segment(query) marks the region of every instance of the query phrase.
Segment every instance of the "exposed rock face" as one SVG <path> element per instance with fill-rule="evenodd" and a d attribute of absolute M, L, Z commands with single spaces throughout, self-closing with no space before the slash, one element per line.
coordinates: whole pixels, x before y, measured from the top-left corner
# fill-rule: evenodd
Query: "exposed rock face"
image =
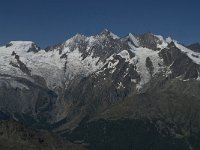
<path fill-rule="evenodd" d="M 197 64 L 187 56 L 187 54 L 182 52 L 177 48 L 173 42 L 171 43 L 170 43 L 166 49 L 161 50 L 159 54 L 163 58 L 164 62 L 164 64 L 170 67 L 170 77 L 177 77 L 182 76 L 184 80 L 189 79 L 196 79 L 198 78 L 200 69 L 198 64 Z"/>
<path fill-rule="evenodd" d="M 160 49 L 156 46 L 159 44 L 162 44 L 163 41 L 162 41 L 157 37 L 151 33 L 145 33 L 145 34 L 138 36 L 139 42 L 142 47 L 144 47 L 155 50 L 159 50 Z"/>

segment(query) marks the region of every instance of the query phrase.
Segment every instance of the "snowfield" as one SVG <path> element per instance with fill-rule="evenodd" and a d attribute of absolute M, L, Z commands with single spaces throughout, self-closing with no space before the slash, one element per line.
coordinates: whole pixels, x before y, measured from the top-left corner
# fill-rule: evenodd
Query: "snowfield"
<path fill-rule="evenodd" d="M 130 49 L 124 49 L 122 48 L 120 52 L 117 52 L 107 58 L 105 62 L 100 61 L 100 56 L 95 56 L 94 51 L 90 51 L 92 47 L 97 44 L 101 45 L 102 42 L 109 42 L 108 37 L 114 40 L 119 40 L 123 41 L 124 40 L 106 29 L 103 34 L 88 37 L 78 34 L 66 41 L 61 46 L 48 51 L 38 48 L 34 42 L 28 41 L 13 41 L 9 43 L 5 46 L 0 47 L 0 74 L 4 74 L 17 77 L 21 77 L 25 78 L 34 82 L 33 76 L 37 75 L 45 79 L 47 85 L 50 89 L 54 89 L 60 87 L 67 86 L 68 81 L 73 79 L 78 76 L 79 77 L 85 77 L 95 72 L 101 72 L 105 70 L 101 70 L 104 65 L 109 62 L 108 67 L 112 69 L 110 73 L 114 72 L 119 61 L 112 62 L 110 61 L 114 59 L 113 55 L 118 55 L 122 58 L 127 62 L 136 66 L 141 79 L 140 83 L 137 84 L 137 88 L 140 89 L 151 79 L 151 76 L 146 65 L 146 59 L 150 58 L 154 68 L 153 75 L 161 71 L 163 67 L 163 60 L 158 56 L 159 51 L 152 50 L 141 46 L 139 41 L 137 37 L 130 33 L 128 37 L 130 41 L 127 43 Z M 175 42 L 176 47 L 180 49 L 183 52 L 187 54 L 189 58 L 193 60 L 195 63 L 200 65 L 200 53 L 194 52 L 175 41 L 170 38 L 165 39 L 161 36 L 155 35 L 160 41 L 157 46 L 160 50 L 166 48 L 171 41 Z M 30 75 L 22 71 L 19 67 L 19 61 L 23 63 L 30 71 Z M 82 52 L 79 48 L 81 42 L 85 42 L 87 45 Z M 130 57 L 129 50 L 136 55 L 132 58 Z M 11 82 L 9 86 L 17 86 L 15 82 Z M 19 85 L 20 88 L 28 89 L 22 85 Z M 87 54 L 87 57 L 83 57 L 84 54 Z M 29 51 L 34 48 L 35 51 Z M 76 47 L 73 50 L 72 47 Z M 19 58 L 15 57 L 19 55 Z M 0 84 L 3 84 L 2 80 Z M 120 83 L 119 86 L 122 87 Z"/>

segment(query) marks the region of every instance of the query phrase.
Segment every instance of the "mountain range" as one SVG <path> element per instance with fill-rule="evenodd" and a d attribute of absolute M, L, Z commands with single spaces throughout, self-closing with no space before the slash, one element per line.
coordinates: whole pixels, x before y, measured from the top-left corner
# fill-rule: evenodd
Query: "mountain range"
<path fill-rule="evenodd" d="M 30 41 L 12 41 L 5 45 L 0 47 L 0 120 L 10 120 L 2 122 L 14 126 L 20 126 L 32 128 L 26 130 L 47 130 L 52 133 L 60 136 L 71 143 L 75 147 L 97 150 L 118 150 L 148 150 L 150 149 L 155 150 L 160 149 L 165 150 L 196 150 L 200 149 L 200 57 L 200 44 L 196 43 L 188 46 L 182 44 L 170 37 L 166 38 L 152 33 L 145 33 L 140 35 L 130 33 L 123 37 L 119 37 L 107 29 L 93 36 L 86 36 L 78 34 L 64 42 L 42 49 L 36 44 Z M 22 133 L 15 132 L 15 137 Z M 0 125 L 0 130 L 6 128 Z M 9 131 L 7 131 L 11 137 L 13 134 Z"/>

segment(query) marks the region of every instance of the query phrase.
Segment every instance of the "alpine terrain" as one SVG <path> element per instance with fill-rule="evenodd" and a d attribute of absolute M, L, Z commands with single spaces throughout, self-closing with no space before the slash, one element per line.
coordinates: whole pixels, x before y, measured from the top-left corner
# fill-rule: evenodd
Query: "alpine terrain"
<path fill-rule="evenodd" d="M 0 47 L 0 119 L 5 121 L 0 121 L 0 148 L 5 149 L 23 148 L 28 149 L 78 149 L 101 150 L 200 150 L 200 51 L 200 45 L 198 43 L 186 46 L 169 37 L 165 38 L 161 36 L 150 33 L 146 33 L 139 35 L 130 33 L 123 37 L 119 37 L 108 30 L 104 30 L 100 33 L 89 37 L 78 34 L 64 42 L 42 49 L 36 44 L 30 41 L 12 41 L 5 45 Z"/>

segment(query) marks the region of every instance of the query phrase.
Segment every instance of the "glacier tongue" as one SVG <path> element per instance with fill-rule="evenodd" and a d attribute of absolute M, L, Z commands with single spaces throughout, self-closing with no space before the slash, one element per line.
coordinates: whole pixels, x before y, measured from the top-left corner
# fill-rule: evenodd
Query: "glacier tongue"
<path fill-rule="evenodd" d="M 147 58 L 150 58 L 151 62 L 152 61 L 154 69 L 153 71 L 153 75 L 154 75 L 160 71 L 161 71 L 162 67 L 159 65 L 163 64 L 163 63 L 162 59 L 158 56 L 159 51 L 156 51 L 146 48 L 139 47 L 139 48 L 134 47 L 130 42 L 129 45 L 131 47 L 131 51 L 136 54 L 135 59 L 135 63 L 137 68 L 137 72 L 140 74 L 141 80 L 139 84 L 137 85 L 137 89 L 140 90 L 143 86 L 144 85 L 149 82 L 151 78 L 151 74 L 149 72 L 147 68 L 146 63 Z"/>

